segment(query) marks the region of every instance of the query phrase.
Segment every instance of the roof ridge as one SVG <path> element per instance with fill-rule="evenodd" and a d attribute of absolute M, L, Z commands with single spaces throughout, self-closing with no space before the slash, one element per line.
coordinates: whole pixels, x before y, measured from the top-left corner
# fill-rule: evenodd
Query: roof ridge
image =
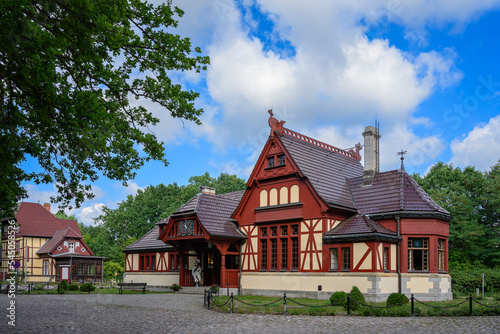
<path fill-rule="evenodd" d="M 338 153 L 356 160 L 359 161 L 354 154 L 342 149 L 336 147 L 332 145 L 328 144 L 307 136 L 286 128 L 283 128 L 285 134 L 291 137 L 296 138 L 303 141 L 325 149 L 333 152 Z"/>

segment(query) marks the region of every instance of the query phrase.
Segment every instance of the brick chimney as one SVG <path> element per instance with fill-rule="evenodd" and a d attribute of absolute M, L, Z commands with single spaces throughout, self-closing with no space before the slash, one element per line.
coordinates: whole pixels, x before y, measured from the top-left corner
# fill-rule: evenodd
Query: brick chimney
<path fill-rule="evenodd" d="M 44 205 L 43 205 L 46 210 L 50 212 L 50 205 L 51 207 L 50 203 L 44 203 Z"/>
<path fill-rule="evenodd" d="M 373 181 L 375 174 L 380 171 L 379 168 L 379 140 L 381 136 L 379 133 L 378 129 L 373 126 L 367 126 L 362 134 L 364 138 L 364 164 L 363 181 L 363 185 L 371 185 Z"/>
<path fill-rule="evenodd" d="M 215 195 L 215 190 L 216 192 L 215 188 L 206 186 L 201 186 L 200 189 L 200 193 L 205 194 L 211 195 Z"/>

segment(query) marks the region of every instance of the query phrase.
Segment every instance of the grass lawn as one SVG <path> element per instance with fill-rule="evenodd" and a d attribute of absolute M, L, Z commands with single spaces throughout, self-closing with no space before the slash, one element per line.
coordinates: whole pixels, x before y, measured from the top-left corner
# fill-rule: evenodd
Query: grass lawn
<path fill-rule="evenodd" d="M 233 305 L 233 313 L 283 314 L 284 308 L 283 298 L 254 296 L 234 296 Z M 414 316 L 469 316 L 470 309 L 469 302 L 469 298 L 465 298 L 455 299 L 450 301 L 434 302 L 414 302 Z M 321 300 L 301 298 L 287 298 L 286 309 L 288 315 L 347 315 L 347 310 L 342 306 L 329 306 L 329 300 Z M 380 303 L 365 303 L 369 306 L 361 306 L 356 310 L 350 310 L 350 315 L 373 316 L 411 316 L 411 303 L 396 307 L 386 308 L 386 302 Z M 473 315 L 500 315 L 500 301 L 495 298 L 478 299 L 473 297 Z M 226 296 L 214 297 L 215 304 L 220 305 L 227 303 L 223 306 L 215 306 L 211 303 L 211 308 L 217 311 L 230 312 L 230 302 Z"/>

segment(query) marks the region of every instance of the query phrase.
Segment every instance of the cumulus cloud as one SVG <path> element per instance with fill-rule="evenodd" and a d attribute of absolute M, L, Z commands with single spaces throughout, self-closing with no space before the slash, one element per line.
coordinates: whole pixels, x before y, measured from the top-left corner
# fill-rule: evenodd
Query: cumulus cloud
<path fill-rule="evenodd" d="M 474 166 L 480 170 L 488 170 L 500 160 L 500 147 L 498 144 L 500 141 L 500 115 L 493 118 L 491 118 L 487 124 L 477 126 L 463 138 L 453 140 L 451 144 L 452 157 L 450 162 L 459 167 Z"/>
<path fill-rule="evenodd" d="M 102 208 L 105 206 L 104 203 L 94 203 L 93 205 L 87 206 L 81 208 L 78 213 L 75 213 L 76 218 L 77 216 L 78 221 L 85 224 L 86 225 L 90 225 L 94 223 L 94 218 L 98 217 L 102 212 Z"/>

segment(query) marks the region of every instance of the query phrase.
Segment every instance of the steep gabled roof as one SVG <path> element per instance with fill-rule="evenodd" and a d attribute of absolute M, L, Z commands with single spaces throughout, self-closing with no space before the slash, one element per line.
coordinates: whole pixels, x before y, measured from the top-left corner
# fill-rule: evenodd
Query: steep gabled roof
<path fill-rule="evenodd" d="M 204 228 L 212 236 L 219 236 L 241 238 L 245 236 L 238 230 L 231 217 L 232 214 L 238 205 L 242 195 L 244 191 L 218 195 L 214 195 L 199 193 L 195 196 L 178 210 L 171 215 L 171 218 L 176 218 L 176 216 L 196 215 Z"/>
<path fill-rule="evenodd" d="M 158 240 L 159 232 L 159 227 L 155 225 L 155 227 L 135 242 L 125 247 L 124 252 L 132 251 L 149 250 L 172 250 L 173 248 L 172 246 L 165 244 L 162 240 Z"/>
<path fill-rule="evenodd" d="M 344 179 L 362 176 L 363 172 L 363 166 L 352 155 L 345 151 L 296 133 L 284 128 L 284 134 L 279 138 L 297 166 L 303 174 L 309 181 L 319 196 L 331 206 L 337 206 L 354 210 L 356 209 L 350 197 L 349 190 Z"/>
<path fill-rule="evenodd" d="M 57 218 L 48 211 L 41 205 L 37 203 L 21 202 L 16 213 L 16 219 L 20 227 L 20 233 L 25 236 L 52 237 L 58 229 L 65 229 L 69 227 L 78 234 L 81 234 L 78 225 L 76 221 Z"/>
<path fill-rule="evenodd" d="M 374 239 L 381 240 L 379 239 L 397 241 L 397 233 L 388 229 L 374 221 L 366 215 L 357 214 L 344 220 L 331 230 L 325 233 L 324 241 L 333 241 L 337 239 L 342 241 L 353 240 L 367 240 Z"/>
<path fill-rule="evenodd" d="M 36 253 L 41 254 L 52 253 L 57 246 L 65 239 L 67 238 L 80 239 L 80 242 L 86 246 L 81 235 L 80 235 L 75 231 L 69 227 L 65 229 L 61 229 L 57 230 L 51 239 L 44 243 Z M 89 253 L 93 254 L 91 250 L 87 247 L 86 247 L 91 252 Z"/>
<path fill-rule="evenodd" d="M 403 170 L 395 170 L 376 174 L 371 185 L 363 186 L 363 176 L 346 180 L 349 186 L 352 194 L 352 198 L 360 213 L 369 215 L 394 212 L 436 213 L 447 216 L 450 213 L 444 209 L 433 201 L 427 193 Z"/>

